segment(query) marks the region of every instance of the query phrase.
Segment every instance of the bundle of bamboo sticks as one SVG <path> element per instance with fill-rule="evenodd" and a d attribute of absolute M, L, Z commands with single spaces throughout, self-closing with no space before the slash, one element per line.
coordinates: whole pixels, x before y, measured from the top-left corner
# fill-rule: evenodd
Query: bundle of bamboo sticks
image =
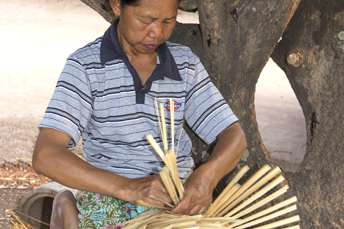
<path fill-rule="evenodd" d="M 266 229 L 277 228 L 294 229 L 301 228 L 296 224 L 300 219 L 298 215 L 294 213 L 297 209 L 296 203 L 297 201 L 296 197 L 292 197 L 277 203 L 270 204 L 286 193 L 289 188 L 284 177 L 282 176 L 280 168 L 265 165 L 250 177 L 245 179 L 245 176 L 249 170 L 248 166 L 242 167 L 229 183 L 223 191 L 211 205 L 204 215 L 188 216 L 175 215 L 165 210 L 153 209 L 143 214 L 137 218 L 126 223 L 124 228 L 168 229 L 191 228 L 205 229 L 218 228 L 222 228 L 243 229 L 247 228 Z M 170 98 L 169 102 L 170 110 L 172 147 L 168 148 L 167 135 L 164 110 L 162 104 L 156 104 L 156 107 L 163 144 L 163 151 L 151 135 L 147 136 L 148 141 L 164 163 L 165 167 L 161 170 L 160 175 L 162 181 L 175 206 L 183 197 L 184 188 L 182 183 L 179 178 L 174 149 L 174 120 L 174 103 Z"/>
<path fill-rule="evenodd" d="M 169 99 L 170 121 L 170 128 L 171 144 L 168 144 L 167 131 L 165 115 L 164 104 L 158 103 L 155 99 L 155 107 L 158 119 L 159 127 L 163 145 L 163 149 L 161 149 L 158 143 L 157 143 L 152 135 L 148 135 L 146 138 L 149 143 L 164 163 L 165 165 L 160 173 L 160 177 L 174 205 L 177 205 L 179 201 L 183 198 L 184 188 L 178 172 L 177 165 L 175 150 L 174 138 L 175 134 L 174 121 L 174 113 L 175 105 L 172 99 Z"/>

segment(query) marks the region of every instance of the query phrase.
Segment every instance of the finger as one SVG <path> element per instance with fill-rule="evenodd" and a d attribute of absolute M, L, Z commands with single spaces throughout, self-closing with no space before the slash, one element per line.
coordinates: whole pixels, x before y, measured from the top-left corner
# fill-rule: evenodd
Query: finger
<path fill-rule="evenodd" d="M 174 206 L 170 203 L 172 203 L 171 199 L 166 195 L 160 192 L 160 193 L 156 191 L 153 193 L 151 193 L 145 198 L 149 199 L 150 202 L 154 202 L 155 204 L 155 206 L 159 206 L 159 208 L 165 207 L 164 208 L 168 207 L 170 208 L 174 208 Z"/>
<path fill-rule="evenodd" d="M 201 211 L 203 207 L 199 205 L 194 206 L 191 210 L 190 210 L 188 214 L 191 215 L 195 215 L 200 214 Z"/>
<path fill-rule="evenodd" d="M 162 193 L 167 196 L 169 196 L 167 191 L 159 175 L 155 175 L 151 178 L 153 179 L 151 183 L 151 185 L 153 189 L 158 191 Z"/>
<path fill-rule="evenodd" d="M 199 212 L 199 214 L 204 214 L 208 208 L 206 207 L 205 207 L 201 208 L 201 210 Z"/>
<path fill-rule="evenodd" d="M 144 198 L 140 200 L 136 201 L 136 204 L 150 207 L 157 208 L 165 208 L 164 204 L 162 202 L 152 199 L 148 197 L 146 198 Z"/>
<path fill-rule="evenodd" d="M 172 209 L 173 208 L 175 207 L 170 203 L 163 200 L 157 197 L 149 197 L 153 200 L 158 201 L 162 203 L 168 207 Z"/>
<path fill-rule="evenodd" d="M 172 201 L 170 197 L 167 193 L 162 192 L 158 190 L 152 190 L 151 194 L 148 196 L 153 196 L 159 199 L 164 202 L 172 203 Z"/>
<path fill-rule="evenodd" d="M 187 200 L 186 202 L 184 198 L 172 211 L 173 213 L 180 214 L 186 214 L 188 210 L 188 202 Z"/>
<path fill-rule="evenodd" d="M 162 187 L 161 186 L 159 181 L 155 179 L 151 178 L 152 179 L 153 179 L 147 187 L 145 187 L 145 191 L 141 194 L 143 194 L 140 199 L 145 198 L 155 197 L 155 199 L 159 199 L 159 202 L 170 203 L 172 202 L 168 194 L 166 193 L 164 188 Z"/>

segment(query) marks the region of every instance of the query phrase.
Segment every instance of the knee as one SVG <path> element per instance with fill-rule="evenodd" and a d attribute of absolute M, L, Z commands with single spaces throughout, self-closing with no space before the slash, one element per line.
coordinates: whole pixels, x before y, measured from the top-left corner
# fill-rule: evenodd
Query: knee
<path fill-rule="evenodd" d="M 68 191 L 62 191 L 55 195 L 53 203 L 53 208 L 51 217 L 50 222 L 50 228 L 53 229 L 76 228 L 75 229 L 79 228 L 78 227 L 78 221 L 77 216 L 76 201 L 72 192 Z"/>
<path fill-rule="evenodd" d="M 63 191 L 62 191 L 55 195 L 53 203 L 53 210 L 55 213 L 56 214 L 60 216 L 62 215 L 66 208 L 76 208 L 76 202 L 73 193 L 67 190 Z"/>

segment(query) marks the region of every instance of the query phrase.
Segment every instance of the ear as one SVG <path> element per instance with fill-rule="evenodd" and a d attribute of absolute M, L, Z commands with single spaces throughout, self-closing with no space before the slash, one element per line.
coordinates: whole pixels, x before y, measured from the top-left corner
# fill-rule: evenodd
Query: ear
<path fill-rule="evenodd" d="M 121 12 L 121 9 L 120 0 L 109 0 L 112 10 L 115 16 L 118 16 L 116 17 L 120 16 Z"/>

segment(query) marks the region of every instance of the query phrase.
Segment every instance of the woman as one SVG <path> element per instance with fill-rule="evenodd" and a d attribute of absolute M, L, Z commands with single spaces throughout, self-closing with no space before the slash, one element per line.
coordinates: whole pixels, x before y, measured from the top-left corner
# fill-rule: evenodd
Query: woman
<path fill-rule="evenodd" d="M 185 180 L 185 196 L 175 208 L 170 210 L 175 213 L 192 215 L 204 212 L 212 201 L 213 190 L 221 178 L 234 168 L 246 146 L 245 138 L 237 119 L 216 88 L 211 82 L 201 62 L 187 47 L 167 42 L 176 24 L 178 0 L 112 0 L 110 4 L 115 14 L 120 19 L 113 23 L 103 36 L 75 52 L 68 58 L 44 117 L 40 125 L 40 131 L 34 151 L 33 164 L 35 170 L 65 185 L 83 191 L 76 194 L 76 201 L 70 192 L 62 192 L 55 198 L 52 217 L 51 228 L 95 228 L 99 228 L 122 223 L 136 216 L 146 209 L 135 204 L 140 200 L 152 206 L 167 208 L 166 202 L 171 202 L 157 174 L 162 167 L 161 163 L 145 140 L 146 134 L 151 134 L 161 143 L 154 106 L 156 101 L 164 104 L 171 97 L 175 104 L 175 115 L 177 155 L 178 167 L 181 178 Z M 184 119 L 200 138 L 209 144 L 217 142 L 209 160 L 193 171 L 194 164 L 191 155 L 191 142 L 183 128 Z M 85 162 L 70 152 L 68 148 L 75 145 L 82 136 Z"/>

